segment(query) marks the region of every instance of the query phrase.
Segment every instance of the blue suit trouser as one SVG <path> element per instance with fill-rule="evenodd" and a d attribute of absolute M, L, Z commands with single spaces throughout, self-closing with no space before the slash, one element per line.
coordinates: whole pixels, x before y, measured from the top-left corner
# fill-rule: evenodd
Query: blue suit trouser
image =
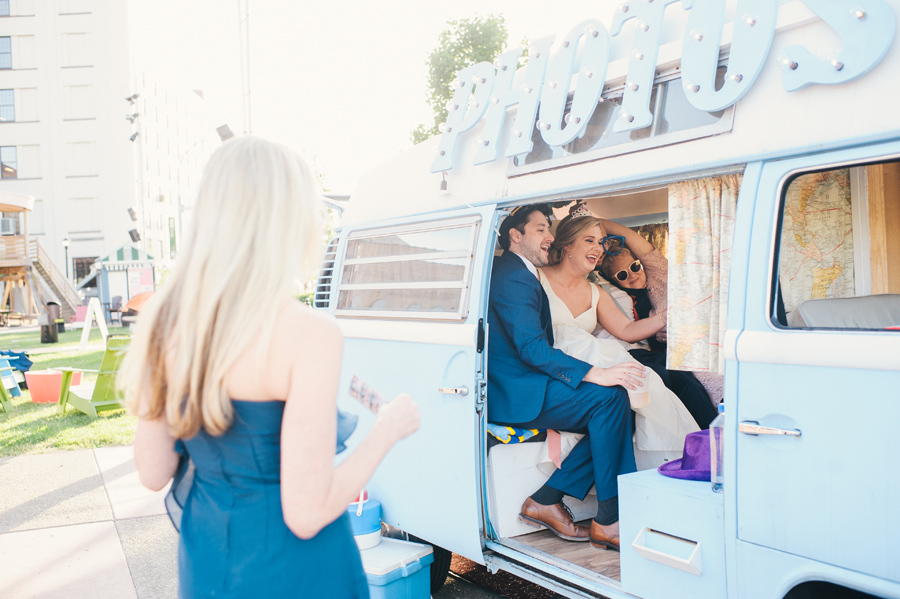
<path fill-rule="evenodd" d="M 575 446 L 546 484 L 580 500 L 584 499 L 592 484 L 596 485 L 597 498 L 601 501 L 618 496 L 617 475 L 636 471 L 632 440 L 632 413 L 626 391 L 621 386 L 609 387 L 583 382 L 574 389 L 555 379 L 549 381 L 541 413 L 534 419 L 521 423 L 510 423 L 522 428 L 552 429 L 587 434 Z"/>

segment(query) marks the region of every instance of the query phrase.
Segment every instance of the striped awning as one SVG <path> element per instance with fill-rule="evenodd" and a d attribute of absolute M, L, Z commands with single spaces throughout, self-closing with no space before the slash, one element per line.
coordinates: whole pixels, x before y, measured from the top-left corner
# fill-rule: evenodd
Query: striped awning
<path fill-rule="evenodd" d="M 154 258 L 145 251 L 130 245 L 125 245 L 113 252 L 95 262 L 95 268 L 99 269 L 101 268 L 110 271 L 122 271 L 131 268 L 140 267 L 153 266 Z"/>

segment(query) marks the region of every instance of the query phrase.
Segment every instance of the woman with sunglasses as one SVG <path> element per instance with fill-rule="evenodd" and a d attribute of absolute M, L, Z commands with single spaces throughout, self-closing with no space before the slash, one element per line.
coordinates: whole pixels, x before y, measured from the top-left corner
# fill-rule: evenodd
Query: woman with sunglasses
<path fill-rule="evenodd" d="M 632 299 L 634 320 L 651 318 L 664 320 L 668 305 L 667 298 L 667 283 L 668 261 L 653 245 L 632 229 L 608 220 L 600 219 L 607 233 L 624 239 L 624 247 L 614 255 L 608 252 L 600 265 L 600 272 L 610 283 L 626 292 Z M 692 373 L 688 371 L 666 370 L 667 329 L 665 325 L 655 335 L 648 338 L 649 349 L 634 349 L 630 352 L 639 362 L 655 371 L 672 391 L 680 398 L 700 427 L 705 430 L 717 414 L 714 406 L 723 397 L 723 378 L 715 373 Z"/>
<path fill-rule="evenodd" d="M 601 368 L 607 368 L 626 362 L 637 362 L 616 339 L 600 339 L 591 334 L 600 326 L 619 339 L 632 342 L 654 335 L 665 324 L 662 318 L 633 321 L 621 312 L 607 292 L 586 280 L 586 276 L 600 263 L 606 253 L 620 251 L 623 239 L 607 235 L 597 217 L 567 217 L 560 223 L 548 253 L 549 265 L 539 269 L 539 279 L 548 297 L 554 336 L 554 347 L 576 358 Z M 636 415 L 636 452 L 664 452 L 654 454 L 660 460 L 680 457 L 685 435 L 699 429 L 677 396 L 669 390 L 657 374 L 647 369 L 641 388 L 647 394 L 642 397 L 634 391 L 629 392 Z"/>

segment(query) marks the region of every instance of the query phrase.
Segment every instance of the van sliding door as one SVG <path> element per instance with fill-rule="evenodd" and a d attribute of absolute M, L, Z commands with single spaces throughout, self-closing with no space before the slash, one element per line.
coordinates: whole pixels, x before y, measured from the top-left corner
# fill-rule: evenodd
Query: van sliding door
<path fill-rule="evenodd" d="M 339 403 L 341 409 L 359 414 L 359 424 L 349 443 L 352 450 L 373 425 L 376 417 L 347 394 L 354 375 L 388 399 L 407 392 L 419 406 L 422 428 L 391 451 L 369 483 L 370 496 L 383 502 L 383 521 L 415 536 L 483 564 L 481 537 L 481 408 L 482 354 L 478 347 L 486 284 L 486 268 L 492 255 L 496 233 L 492 230 L 493 207 L 467 209 L 438 217 L 395 220 L 373 227 L 344 229 L 334 276 L 331 305 L 345 336 Z"/>

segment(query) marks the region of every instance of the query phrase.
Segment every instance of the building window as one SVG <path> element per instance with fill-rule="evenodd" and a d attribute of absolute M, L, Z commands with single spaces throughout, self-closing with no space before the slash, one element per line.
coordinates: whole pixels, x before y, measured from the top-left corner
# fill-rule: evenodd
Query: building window
<path fill-rule="evenodd" d="M 18 168 L 16 146 L 6 146 L 4 147 L 0 147 L 0 178 L 5 179 L 13 179 L 17 178 L 17 174 Z"/>
<path fill-rule="evenodd" d="M 10 16 L 10 4 L 9 0 L 0 0 L 0 16 Z"/>
<path fill-rule="evenodd" d="M 0 90 L 0 122 L 11 122 L 15 121 L 14 91 L 10 89 L 5 90 Z"/>
<path fill-rule="evenodd" d="M 91 265 L 99 258 L 97 257 L 77 257 L 73 259 L 73 266 L 75 277 L 75 282 L 79 281 L 90 274 Z"/>
<path fill-rule="evenodd" d="M 0 69 L 12 69 L 11 37 L 0 37 Z"/>
<path fill-rule="evenodd" d="M 80 67 L 91 66 L 92 62 L 92 55 L 90 44 L 89 33 L 62 33 L 61 45 L 62 51 L 61 58 L 63 67 Z"/>

